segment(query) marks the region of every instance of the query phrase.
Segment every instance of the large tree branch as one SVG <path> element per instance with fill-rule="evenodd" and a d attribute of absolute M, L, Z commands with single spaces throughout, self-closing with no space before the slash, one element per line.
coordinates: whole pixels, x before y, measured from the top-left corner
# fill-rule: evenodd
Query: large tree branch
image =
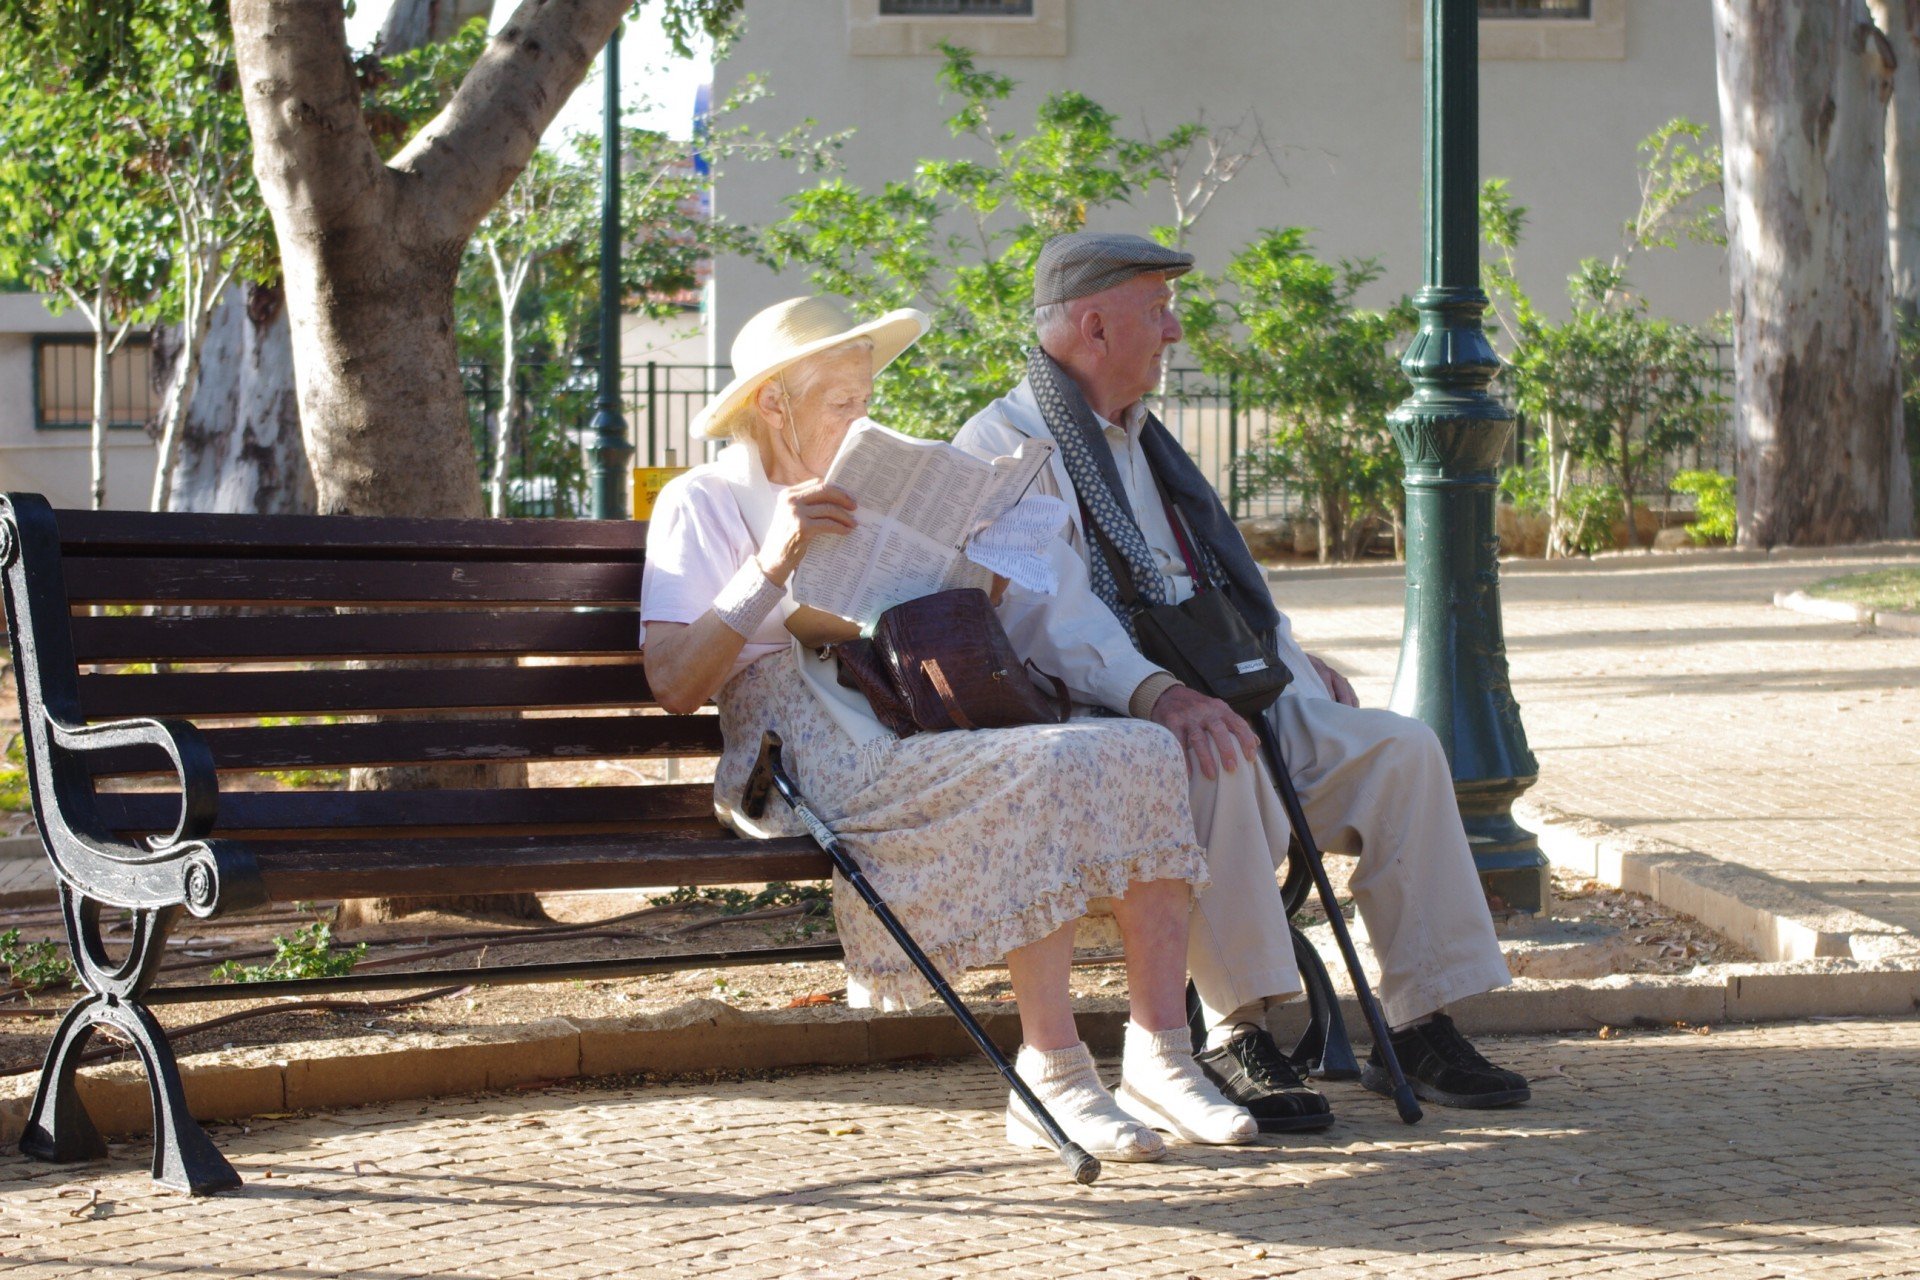
<path fill-rule="evenodd" d="M 237 65 L 252 138 L 255 173 L 265 196 L 278 213 L 281 231 L 319 238 L 350 218 L 366 219 L 370 211 L 369 191 L 392 182 L 362 118 L 358 85 L 349 61 L 342 4 L 319 0 L 231 0 L 231 17 Z"/>
<path fill-rule="evenodd" d="M 419 181 L 406 183 L 407 196 L 423 214 L 436 218 L 443 236 L 463 243 L 527 165 L 543 131 L 578 84 L 628 8 L 632 0 L 524 0 L 506 25 L 495 35 L 448 105 L 392 160 L 392 168 Z"/>

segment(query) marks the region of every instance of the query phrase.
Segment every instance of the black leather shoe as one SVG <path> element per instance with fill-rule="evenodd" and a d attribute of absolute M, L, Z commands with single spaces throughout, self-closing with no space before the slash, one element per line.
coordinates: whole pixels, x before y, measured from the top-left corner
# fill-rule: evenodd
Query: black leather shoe
<path fill-rule="evenodd" d="M 1449 1017 L 1437 1013 L 1431 1020 L 1392 1034 L 1392 1045 L 1417 1098 L 1456 1108 L 1483 1109 L 1516 1104 L 1530 1099 L 1530 1089 L 1524 1075 L 1494 1066 L 1472 1047 Z M 1377 1045 L 1362 1068 L 1361 1083 L 1370 1091 L 1391 1096 L 1392 1082 Z"/>
<path fill-rule="evenodd" d="M 1239 1023 L 1227 1044 L 1195 1054 L 1195 1061 L 1229 1101 L 1244 1107 L 1255 1117 L 1261 1133 L 1283 1133 L 1321 1130 L 1335 1122 L 1327 1100 L 1301 1078 L 1266 1030 L 1252 1023 Z"/>

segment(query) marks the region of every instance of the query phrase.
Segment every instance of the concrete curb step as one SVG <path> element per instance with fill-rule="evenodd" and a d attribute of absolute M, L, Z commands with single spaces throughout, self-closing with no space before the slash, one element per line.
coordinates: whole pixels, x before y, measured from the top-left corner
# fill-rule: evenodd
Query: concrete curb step
<path fill-rule="evenodd" d="M 1812 616 L 1905 634 L 1920 635 L 1920 615 L 1888 611 L 1877 611 L 1843 600 L 1814 597 L 1802 591 L 1776 592 L 1772 600 L 1775 606 Z"/>

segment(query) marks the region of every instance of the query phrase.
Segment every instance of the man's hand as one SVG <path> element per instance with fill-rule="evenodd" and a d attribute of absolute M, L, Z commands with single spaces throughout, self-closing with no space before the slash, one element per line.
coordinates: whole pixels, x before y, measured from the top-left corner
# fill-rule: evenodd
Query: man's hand
<path fill-rule="evenodd" d="M 1323 681 L 1334 700 L 1343 705 L 1357 708 L 1359 704 L 1357 695 L 1347 679 L 1318 657 L 1309 653 L 1306 657 L 1313 668 Z"/>
<path fill-rule="evenodd" d="M 1210 780 L 1217 778 L 1222 763 L 1228 771 L 1236 770 L 1241 759 L 1252 762 L 1259 747 L 1258 739 L 1247 722 L 1224 702 L 1183 685 L 1174 685 L 1161 694 L 1151 710 L 1151 719 L 1174 733 L 1186 750 L 1192 752 L 1203 775 Z"/>

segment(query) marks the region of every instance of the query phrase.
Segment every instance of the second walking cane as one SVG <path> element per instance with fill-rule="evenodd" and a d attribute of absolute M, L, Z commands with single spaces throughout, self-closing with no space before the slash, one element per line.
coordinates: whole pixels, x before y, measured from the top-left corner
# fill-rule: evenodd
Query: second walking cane
<path fill-rule="evenodd" d="M 1097 1159 L 1071 1140 L 1017 1073 L 999 1046 L 993 1041 L 873 887 L 834 832 L 813 811 L 785 769 L 781 757 L 782 740 L 773 731 L 766 731 L 741 804 L 748 817 L 757 817 L 765 811 L 770 791 L 774 789 L 800 818 L 814 841 L 828 854 L 839 874 L 852 886 L 1002 1076 L 1052 1144 L 1077 1183 L 1091 1184 L 1102 1169 Z"/>
<path fill-rule="evenodd" d="M 1295 837 L 1299 841 L 1331 928 L 1350 975 L 1357 1000 L 1366 1019 L 1376 1047 L 1390 1075 L 1396 1108 L 1402 1121 L 1410 1125 L 1422 1119 L 1423 1112 L 1399 1062 L 1384 1015 L 1366 977 L 1318 847 L 1309 828 L 1300 798 L 1291 778 L 1278 738 L 1265 712 L 1247 718 L 1263 744 L 1271 774 Z"/>

